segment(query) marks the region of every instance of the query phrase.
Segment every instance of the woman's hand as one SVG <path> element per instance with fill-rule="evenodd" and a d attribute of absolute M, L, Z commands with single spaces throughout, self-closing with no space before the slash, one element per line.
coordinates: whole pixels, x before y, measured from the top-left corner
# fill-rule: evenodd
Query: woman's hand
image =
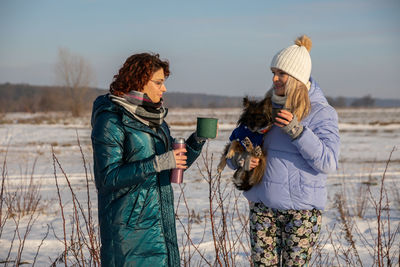
<path fill-rule="evenodd" d="M 176 168 L 185 169 L 187 169 L 186 162 L 187 158 L 186 153 L 187 152 L 186 148 L 178 148 L 180 149 L 173 150 L 173 152 L 176 164 Z"/>
<path fill-rule="evenodd" d="M 298 121 L 295 115 L 293 115 L 290 111 L 283 109 L 281 109 L 279 113 L 278 111 L 276 118 L 275 116 L 275 125 L 282 128 L 282 130 L 290 136 L 292 140 L 296 139 L 297 138 L 301 135 L 303 131 L 303 127 Z"/>
<path fill-rule="evenodd" d="M 260 160 L 259 158 L 251 157 L 250 160 L 250 164 L 249 166 L 250 170 L 251 170 L 258 166 L 259 164 L 259 160 Z"/>
<path fill-rule="evenodd" d="M 283 127 L 287 125 L 292 121 L 294 116 L 293 115 L 290 111 L 283 109 L 281 109 L 277 114 L 277 115 L 275 118 L 275 122 L 274 124 L 279 127 Z"/>

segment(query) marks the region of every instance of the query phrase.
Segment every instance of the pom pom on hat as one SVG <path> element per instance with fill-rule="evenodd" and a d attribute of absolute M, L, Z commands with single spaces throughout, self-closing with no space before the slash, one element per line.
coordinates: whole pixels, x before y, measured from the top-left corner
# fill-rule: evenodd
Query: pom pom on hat
<path fill-rule="evenodd" d="M 280 51 L 276 54 L 272 60 L 270 67 L 279 69 L 283 71 L 307 85 L 311 74 L 311 70 L 312 66 L 311 59 L 309 52 L 310 52 L 312 46 L 312 42 L 310 38 L 306 35 L 302 35 L 295 40 L 295 44 L 284 49 Z"/>

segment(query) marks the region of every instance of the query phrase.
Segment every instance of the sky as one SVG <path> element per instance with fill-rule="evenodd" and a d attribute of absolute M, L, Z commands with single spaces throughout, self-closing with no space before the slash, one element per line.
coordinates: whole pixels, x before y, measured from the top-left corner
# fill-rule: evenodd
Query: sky
<path fill-rule="evenodd" d="M 59 49 L 63 48 L 83 57 L 89 62 L 95 75 L 91 86 L 108 89 L 114 75 L 130 55 L 143 52 L 159 53 L 162 59 L 170 61 L 171 74 L 166 83 L 168 92 L 202 93 L 231 96 L 262 96 L 271 87 L 272 75 L 269 66 L 273 57 L 278 51 L 291 45 L 296 37 L 306 33 L 314 41 L 311 52 L 312 64 L 312 75 L 327 96 L 362 97 L 368 95 L 377 98 L 400 99 L 400 86 L 398 80 L 400 73 L 400 0 L 343 0 L 333 1 L 321 0 L 273 1 L 261 0 L 237 1 L 215 0 L 189 1 L 185 0 L 151 1 L 117 0 L 113 1 L 99 0 L 0 0 L 0 83 L 28 83 L 34 85 L 58 85 L 55 70 Z"/>

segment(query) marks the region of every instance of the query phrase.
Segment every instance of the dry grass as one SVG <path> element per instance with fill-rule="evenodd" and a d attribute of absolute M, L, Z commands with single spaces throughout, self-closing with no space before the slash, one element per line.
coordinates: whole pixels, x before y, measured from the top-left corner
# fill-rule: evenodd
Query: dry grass
<path fill-rule="evenodd" d="M 20 184 L 16 185 L 10 186 L 10 180 L 8 176 L 7 163 L 7 151 L 3 159 L 0 198 L 0 240 L 7 225 L 12 224 L 14 232 L 8 248 L 3 248 L 8 250 L 6 258 L 0 259 L 0 263 L 6 266 L 10 265 L 17 266 L 30 263 L 34 266 L 36 262 L 36 256 L 34 258 L 32 263 L 22 259 L 22 257 L 26 241 L 31 232 L 33 226 L 36 222 L 38 218 L 48 206 L 47 205 L 48 203 L 43 202 L 40 192 L 40 183 L 37 185 L 33 178 L 37 159 L 35 159 L 29 178 L 26 171 L 25 175 L 25 179 L 20 179 Z M 38 255 L 44 239 L 38 247 L 36 254 Z M 24 217 L 28 218 L 24 220 L 24 223 L 22 223 Z M 46 235 L 47 236 L 49 229 L 48 227 Z"/>
<path fill-rule="evenodd" d="M 400 201 L 399 184 L 395 182 L 389 184 L 386 180 L 386 171 L 391 162 L 391 155 L 387 161 L 386 168 L 376 185 L 359 182 L 358 187 L 342 189 L 336 196 L 335 211 L 339 219 L 334 225 L 326 225 L 314 249 L 313 257 L 310 266 L 398 266 L 400 259 L 400 249 L 399 245 L 400 223 L 393 220 L 393 216 L 399 212 Z M 208 155 L 208 147 L 202 154 L 202 163 L 198 164 L 199 172 L 208 187 L 208 211 L 198 211 L 195 203 L 188 202 L 184 185 L 176 202 L 177 210 L 184 211 L 177 215 L 178 227 L 182 227 L 184 235 L 177 238 L 180 245 L 182 266 L 239 266 L 244 260 L 239 260 L 238 255 L 245 255 L 246 266 L 251 266 L 248 226 L 248 209 L 239 205 L 240 196 L 236 190 L 216 174 L 213 155 Z M 94 200 L 93 179 L 88 170 L 85 157 L 81 148 L 82 165 L 86 174 L 85 197 L 79 198 L 71 184 L 68 174 L 64 171 L 55 151 L 53 153 L 53 166 L 60 211 L 59 215 L 62 219 L 62 228 L 53 226 L 55 232 L 63 228 L 62 233 L 56 233 L 64 247 L 57 257 L 51 255 L 53 266 L 60 263 L 66 266 L 100 266 L 99 250 L 100 246 L 97 217 L 92 210 L 91 198 Z M 41 205 L 46 205 L 40 195 L 41 188 L 32 182 L 35 170 L 34 165 L 23 176 L 27 183 L 18 190 L 10 191 L 6 155 L 1 168 L 0 239 L 6 226 L 13 225 L 13 235 L 9 247 L 4 248 L 7 252 L 5 258 L 0 259 L 0 263 L 6 266 L 17 266 L 30 263 L 34 267 L 50 228 L 48 227 L 33 259 L 23 259 L 22 255 L 33 226 L 37 222 L 38 216 L 45 216 L 41 211 Z M 371 222 L 369 231 L 361 230 L 358 223 L 364 220 Z M 211 252 L 201 246 L 206 242 L 211 242 L 213 247 Z M 68 184 L 64 193 L 58 183 L 61 179 Z M 203 229 L 203 233 L 194 235 L 194 227 Z M 367 250 L 369 256 L 361 255 L 361 249 Z M 389 199 L 388 190 L 390 190 L 393 199 Z M 20 221 L 25 216 L 24 226 Z M 69 194 L 70 198 L 66 199 L 62 198 Z M 82 148 L 78 137 L 78 146 Z M 368 211 L 369 220 L 365 219 Z"/>

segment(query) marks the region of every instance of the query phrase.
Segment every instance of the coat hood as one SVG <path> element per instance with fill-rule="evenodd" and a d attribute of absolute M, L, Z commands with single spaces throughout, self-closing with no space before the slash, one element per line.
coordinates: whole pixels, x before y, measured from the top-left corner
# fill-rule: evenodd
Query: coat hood
<path fill-rule="evenodd" d="M 112 102 L 109 97 L 109 94 L 105 94 L 97 97 L 93 104 L 91 122 L 92 128 L 99 114 L 105 111 L 116 113 L 120 111 L 121 107 L 120 107 Z"/>
<path fill-rule="evenodd" d="M 309 96 L 311 104 L 312 103 L 316 102 L 321 103 L 328 104 L 327 100 L 324 95 L 318 83 L 311 77 L 310 78 L 311 86 L 309 92 Z"/>

